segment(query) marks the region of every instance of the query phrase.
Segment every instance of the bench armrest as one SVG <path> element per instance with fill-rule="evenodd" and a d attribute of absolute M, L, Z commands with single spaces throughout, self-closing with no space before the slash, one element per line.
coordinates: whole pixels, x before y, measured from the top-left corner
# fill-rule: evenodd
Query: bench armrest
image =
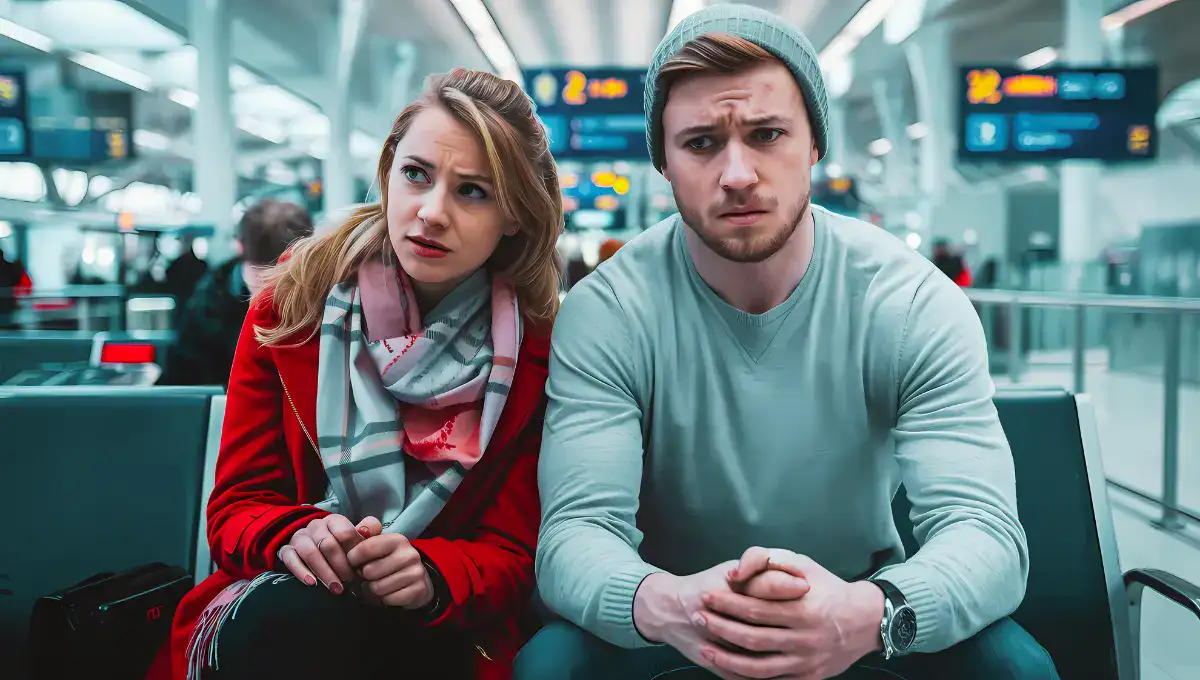
<path fill-rule="evenodd" d="M 1136 608 L 1140 606 L 1144 588 L 1149 588 L 1188 610 L 1200 620 L 1200 587 L 1184 579 L 1165 571 L 1154 569 L 1134 569 L 1125 573 L 1124 578 L 1126 592 L 1132 606 Z"/>
<path fill-rule="evenodd" d="M 1134 569 L 1123 574 L 1127 598 L 1130 608 L 1129 614 L 1130 618 L 1132 661 L 1135 674 L 1133 678 L 1140 678 L 1141 648 L 1140 644 L 1141 606 L 1144 591 L 1147 587 L 1183 607 L 1200 619 L 1200 587 L 1171 573 L 1155 569 Z"/>

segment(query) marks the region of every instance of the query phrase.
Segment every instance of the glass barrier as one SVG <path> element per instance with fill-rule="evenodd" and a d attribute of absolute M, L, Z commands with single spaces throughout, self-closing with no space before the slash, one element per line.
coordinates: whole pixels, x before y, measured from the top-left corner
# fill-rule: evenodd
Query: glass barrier
<path fill-rule="evenodd" d="M 1159 505 L 1163 511 L 1161 525 L 1177 529 L 1184 514 L 1200 520 L 1200 299 L 1008 290 L 964 289 L 977 308 L 988 340 L 991 366 L 997 384 L 1054 385 L 1091 396 L 1096 406 L 1106 472 L 1111 483 Z"/>

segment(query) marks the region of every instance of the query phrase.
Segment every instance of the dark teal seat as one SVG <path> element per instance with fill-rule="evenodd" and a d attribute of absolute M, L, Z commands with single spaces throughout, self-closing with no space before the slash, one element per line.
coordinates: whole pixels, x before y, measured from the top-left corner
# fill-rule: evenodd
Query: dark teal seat
<path fill-rule="evenodd" d="M 82 332 L 67 332 L 37 331 L 35 332 L 10 332 L 0 333 L 0 385 L 21 372 L 47 364 L 87 363 L 90 358 L 94 333 Z"/>
<path fill-rule="evenodd" d="M 197 527 L 200 521 L 201 491 L 212 413 L 223 399 L 218 388 L 17 388 L 0 388 L 0 479 L 4 480 L 4 505 L 11 511 L 0 559 L 0 596 L 0 623 L 0 668 L 15 672 L 0 675 L 19 679 L 25 676 L 25 646 L 31 610 L 36 598 L 71 585 L 98 572 L 121 571 L 144 563 L 163 562 L 193 571 L 197 552 Z"/>
<path fill-rule="evenodd" d="M 1019 514 L 1028 537 L 1031 565 L 1026 597 L 1013 618 L 1034 636 L 1052 656 L 1063 680 L 1137 680 L 1137 609 L 1143 584 L 1150 587 L 1200 615 L 1200 588 L 1156 570 L 1135 570 L 1122 577 L 1099 451 L 1093 410 L 1088 399 L 1055 389 L 998 392 L 995 401 L 1001 421 L 1011 445 L 1015 463 Z M 908 513 L 910 506 L 901 489 L 892 507 L 909 556 L 916 550 Z"/>

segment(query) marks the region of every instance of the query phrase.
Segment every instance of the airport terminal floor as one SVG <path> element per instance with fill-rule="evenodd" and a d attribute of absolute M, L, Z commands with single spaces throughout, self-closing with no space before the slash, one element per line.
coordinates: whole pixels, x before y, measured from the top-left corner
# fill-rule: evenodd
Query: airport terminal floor
<path fill-rule="evenodd" d="M 0 0 L 0 486 L 11 509 L 0 547 L 0 679 L 190 680 L 256 676 L 284 650 L 298 673 L 369 675 L 395 655 L 423 655 L 402 677 L 507 678 L 950 678 L 1050 678 L 1035 663 L 1050 658 L 1060 680 L 1200 680 L 1200 46 L 1198 0 Z M 318 655 L 319 642 L 337 639 L 355 665 Z"/>

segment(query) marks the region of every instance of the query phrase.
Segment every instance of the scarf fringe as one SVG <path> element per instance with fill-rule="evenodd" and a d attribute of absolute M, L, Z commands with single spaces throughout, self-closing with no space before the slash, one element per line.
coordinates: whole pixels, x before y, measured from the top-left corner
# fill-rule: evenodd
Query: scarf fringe
<path fill-rule="evenodd" d="M 187 680 L 200 680 L 203 668 L 207 666 L 215 670 L 219 670 L 219 659 L 218 650 L 220 630 L 226 621 L 235 618 L 239 608 L 249 594 L 259 586 L 265 583 L 280 583 L 294 577 L 289 574 L 282 574 L 275 572 L 266 572 L 251 580 L 242 580 L 232 584 L 222 591 L 205 609 L 199 618 L 188 644 L 187 653 Z"/>

